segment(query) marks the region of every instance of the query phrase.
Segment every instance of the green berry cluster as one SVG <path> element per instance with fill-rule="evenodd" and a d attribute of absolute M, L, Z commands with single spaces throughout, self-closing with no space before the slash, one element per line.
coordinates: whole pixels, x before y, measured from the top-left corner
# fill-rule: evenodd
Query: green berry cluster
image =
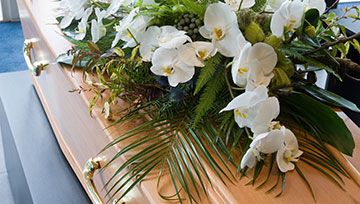
<path fill-rule="evenodd" d="M 177 19 L 175 19 L 175 26 L 178 30 L 182 30 L 187 32 L 187 35 L 191 37 L 193 39 L 191 40 L 196 40 L 202 37 L 201 36 L 199 32 L 200 27 L 203 25 L 202 19 L 201 21 L 196 14 L 182 13 L 184 14 L 179 15 Z"/>

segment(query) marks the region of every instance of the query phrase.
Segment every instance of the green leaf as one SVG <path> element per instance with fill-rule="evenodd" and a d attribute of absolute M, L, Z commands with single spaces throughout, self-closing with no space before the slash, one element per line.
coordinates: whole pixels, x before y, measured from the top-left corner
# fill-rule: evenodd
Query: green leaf
<path fill-rule="evenodd" d="M 89 40 L 88 39 L 87 44 L 88 46 L 91 51 L 95 53 L 101 53 L 100 49 L 97 45 L 97 44 Z"/>
<path fill-rule="evenodd" d="M 265 8 L 267 4 L 267 0 L 255 0 L 255 3 L 253 7 L 250 8 L 255 12 L 259 13 L 263 11 L 264 11 Z"/>
<path fill-rule="evenodd" d="M 312 26 L 316 27 L 318 24 L 320 17 L 318 9 L 312 8 L 308 10 L 307 10 L 305 14 L 305 18 L 307 22 L 309 22 Z"/>
<path fill-rule="evenodd" d="M 306 63 L 305 65 L 307 66 L 312 65 L 310 66 L 315 66 L 321 68 L 325 70 L 329 73 L 334 75 L 336 77 L 342 82 L 342 80 L 340 76 L 336 73 L 334 69 L 333 69 L 321 62 L 317 61 L 317 60 L 310 57 L 305 57 Z"/>
<path fill-rule="evenodd" d="M 305 86 L 300 86 L 299 88 L 305 91 L 311 95 L 315 98 L 328 104 L 332 106 L 339 107 L 347 108 L 355 112 L 360 112 L 360 110 L 355 104 L 340 96 L 334 93 L 324 89 L 320 88 L 315 85 L 307 85 Z"/>
<path fill-rule="evenodd" d="M 202 69 L 201 67 L 201 73 L 200 71 L 199 77 L 196 83 L 196 87 L 194 93 L 195 96 L 206 84 L 212 77 L 216 69 L 217 65 L 218 65 L 222 62 L 221 61 L 222 58 L 220 54 L 218 54 L 213 57 L 205 61 L 205 65 Z"/>
<path fill-rule="evenodd" d="M 196 107 L 195 111 L 196 115 L 194 125 L 198 123 L 206 113 L 212 106 L 214 101 L 215 101 L 217 93 L 222 90 L 223 90 L 223 85 L 225 84 L 225 80 L 224 76 L 225 72 L 221 71 L 208 82 L 206 87 L 200 98 L 199 103 Z"/>
<path fill-rule="evenodd" d="M 284 95 L 280 97 L 281 108 L 281 112 L 287 113 L 293 115 L 295 120 L 300 120 L 310 126 L 308 127 L 313 129 L 312 132 L 316 133 L 315 139 L 326 142 L 333 146 L 343 153 L 351 156 L 353 152 L 355 146 L 353 138 L 351 133 L 347 127 L 342 119 L 335 113 L 333 109 L 326 105 L 319 102 L 311 97 L 301 93 L 297 93 L 286 96 Z"/>

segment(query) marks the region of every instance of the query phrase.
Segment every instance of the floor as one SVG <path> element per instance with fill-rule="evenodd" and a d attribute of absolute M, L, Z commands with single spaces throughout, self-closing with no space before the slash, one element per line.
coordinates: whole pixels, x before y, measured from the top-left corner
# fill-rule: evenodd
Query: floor
<path fill-rule="evenodd" d="M 0 73 L 17 71 L 26 70 L 27 68 L 23 55 L 22 49 L 24 40 L 21 24 L 20 22 L 0 22 L 0 40 L 1 44 L 0 49 Z"/>

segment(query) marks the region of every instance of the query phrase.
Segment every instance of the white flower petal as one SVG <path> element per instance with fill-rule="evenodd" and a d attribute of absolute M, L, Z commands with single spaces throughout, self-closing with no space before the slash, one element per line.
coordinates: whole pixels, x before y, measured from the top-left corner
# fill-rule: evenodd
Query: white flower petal
<path fill-rule="evenodd" d="M 326 7 L 326 2 L 323 0 L 305 0 L 303 1 L 305 5 L 308 9 L 312 8 L 316 8 L 319 12 L 321 16 L 325 11 Z"/>
<path fill-rule="evenodd" d="M 214 27 L 221 27 L 225 26 L 229 24 L 237 24 L 237 19 L 236 15 L 227 4 L 219 2 L 220 3 L 215 3 L 208 6 L 205 13 L 204 19 L 204 23 L 207 30 L 212 31 L 213 31 Z"/>
<path fill-rule="evenodd" d="M 258 59 L 259 65 L 262 69 L 263 73 L 266 75 L 270 74 L 273 70 L 277 63 L 277 55 L 273 48 L 269 45 L 265 43 L 260 42 L 255 44 L 254 44 L 251 49 L 251 51 L 250 58 L 254 58 Z"/>
<path fill-rule="evenodd" d="M 275 97 L 270 97 L 264 101 L 259 103 L 256 107 L 257 111 L 258 109 L 258 114 L 255 116 L 251 129 L 253 133 L 258 134 L 269 131 L 269 128 L 271 124 L 271 121 L 276 118 L 279 114 L 280 112 L 280 108 L 278 99 Z"/>
<path fill-rule="evenodd" d="M 278 151 L 276 157 L 277 162 L 278 166 L 278 167 L 280 170 L 280 171 L 285 173 L 286 172 L 290 170 L 293 170 L 295 167 L 293 163 L 292 162 L 288 162 L 284 156 L 285 148 L 286 147 L 280 147 Z"/>
<path fill-rule="evenodd" d="M 233 57 L 240 53 L 241 48 L 240 45 L 239 39 L 242 34 L 240 30 L 237 26 L 232 26 L 228 29 L 226 30 L 223 38 L 219 40 L 213 40 L 213 42 L 215 46 L 221 54 L 227 57 Z"/>
<path fill-rule="evenodd" d="M 139 51 L 144 61 L 150 61 L 153 54 L 157 47 L 159 47 L 157 39 L 160 35 L 161 31 L 159 27 L 155 26 L 152 26 L 148 28 L 144 34 L 140 42 L 140 46 Z"/>
<path fill-rule="evenodd" d="M 257 136 L 250 145 L 250 147 L 256 147 L 258 151 L 263 153 L 265 154 L 269 154 L 278 151 L 279 147 L 280 149 L 283 144 L 284 140 L 284 131 L 276 129 L 275 130 L 271 130 L 270 132 L 263 133 Z"/>
<path fill-rule="evenodd" d="M 187 65 L 184 63 L 180 62 L 174 65 L 174 70 L 175 70 L 173 74 L 169 76 L 168 77 L 169 84 L 174 87 L 175 87 L 179 84 L 177 83 L 183 83 L 189 81 L 193 76 L 195 72 L 195 68 L 192 66 Z"/>
<path fill-rule="evenodd" d="M 211 39 L 211 32 L 208 30 L 207 30 L 205 26 L 201 26 L 203 27 L 200 27 L 199 32 L 203 37 L 207 39 Z"/>
<path fill-rule="evenodd" d="M 179 47 L 179 56 L 181 61 L 189 65 L 194 66 L 201 67 L 205 65 L 198 59 L 198 58 L 196 54 L 196 49 L 192 46 L 193 45 L 189 43 L 184 45 L 183 45 Z"/>
<path fill-rule="evenodd" d="M 256 162 L 256 156 L 255 151 L 257 151 L 251 148 L 245 153 L 245 154 L 242 159 L 241 164 L 241 169 L 242 169 L 246 166 L 250 168 L 253 168 Z"/>
<path fill-rule="evenodd" d="M 74 18 L 74 16 L 64 16 L 59 25 L 61 29 L 62 28 L 63 29 L 69 26 Z"/>

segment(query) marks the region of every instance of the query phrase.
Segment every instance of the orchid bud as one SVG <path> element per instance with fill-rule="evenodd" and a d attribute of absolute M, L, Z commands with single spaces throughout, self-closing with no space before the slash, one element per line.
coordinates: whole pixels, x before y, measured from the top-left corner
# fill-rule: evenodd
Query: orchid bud
<path fill-rule="evenodd" d="M 279 47 L 282 41 L 281 39 L 274 35 L 269 35 L 271 36 L 267 36 L 264 41 L 267 44 L 273 47 L 274 48 L 275 48 Z"/>
<path fill-rule="evenodd" d="M 315 27 L 311 25 L 309 27 L 308 25 L 305 29 L 306 34 L 311 38 L 314 38 L 316 34 Z"/>
<path fill-rule="evenodd" d="M 260 26 L 256 23 L 255 22 L 251 22 L 249 26 L 246 27 L 245 32 L 245 38 L 250 42 L 253 44 L 264 41 L 265 37 L 265 35 L 263 31 Z"/>

